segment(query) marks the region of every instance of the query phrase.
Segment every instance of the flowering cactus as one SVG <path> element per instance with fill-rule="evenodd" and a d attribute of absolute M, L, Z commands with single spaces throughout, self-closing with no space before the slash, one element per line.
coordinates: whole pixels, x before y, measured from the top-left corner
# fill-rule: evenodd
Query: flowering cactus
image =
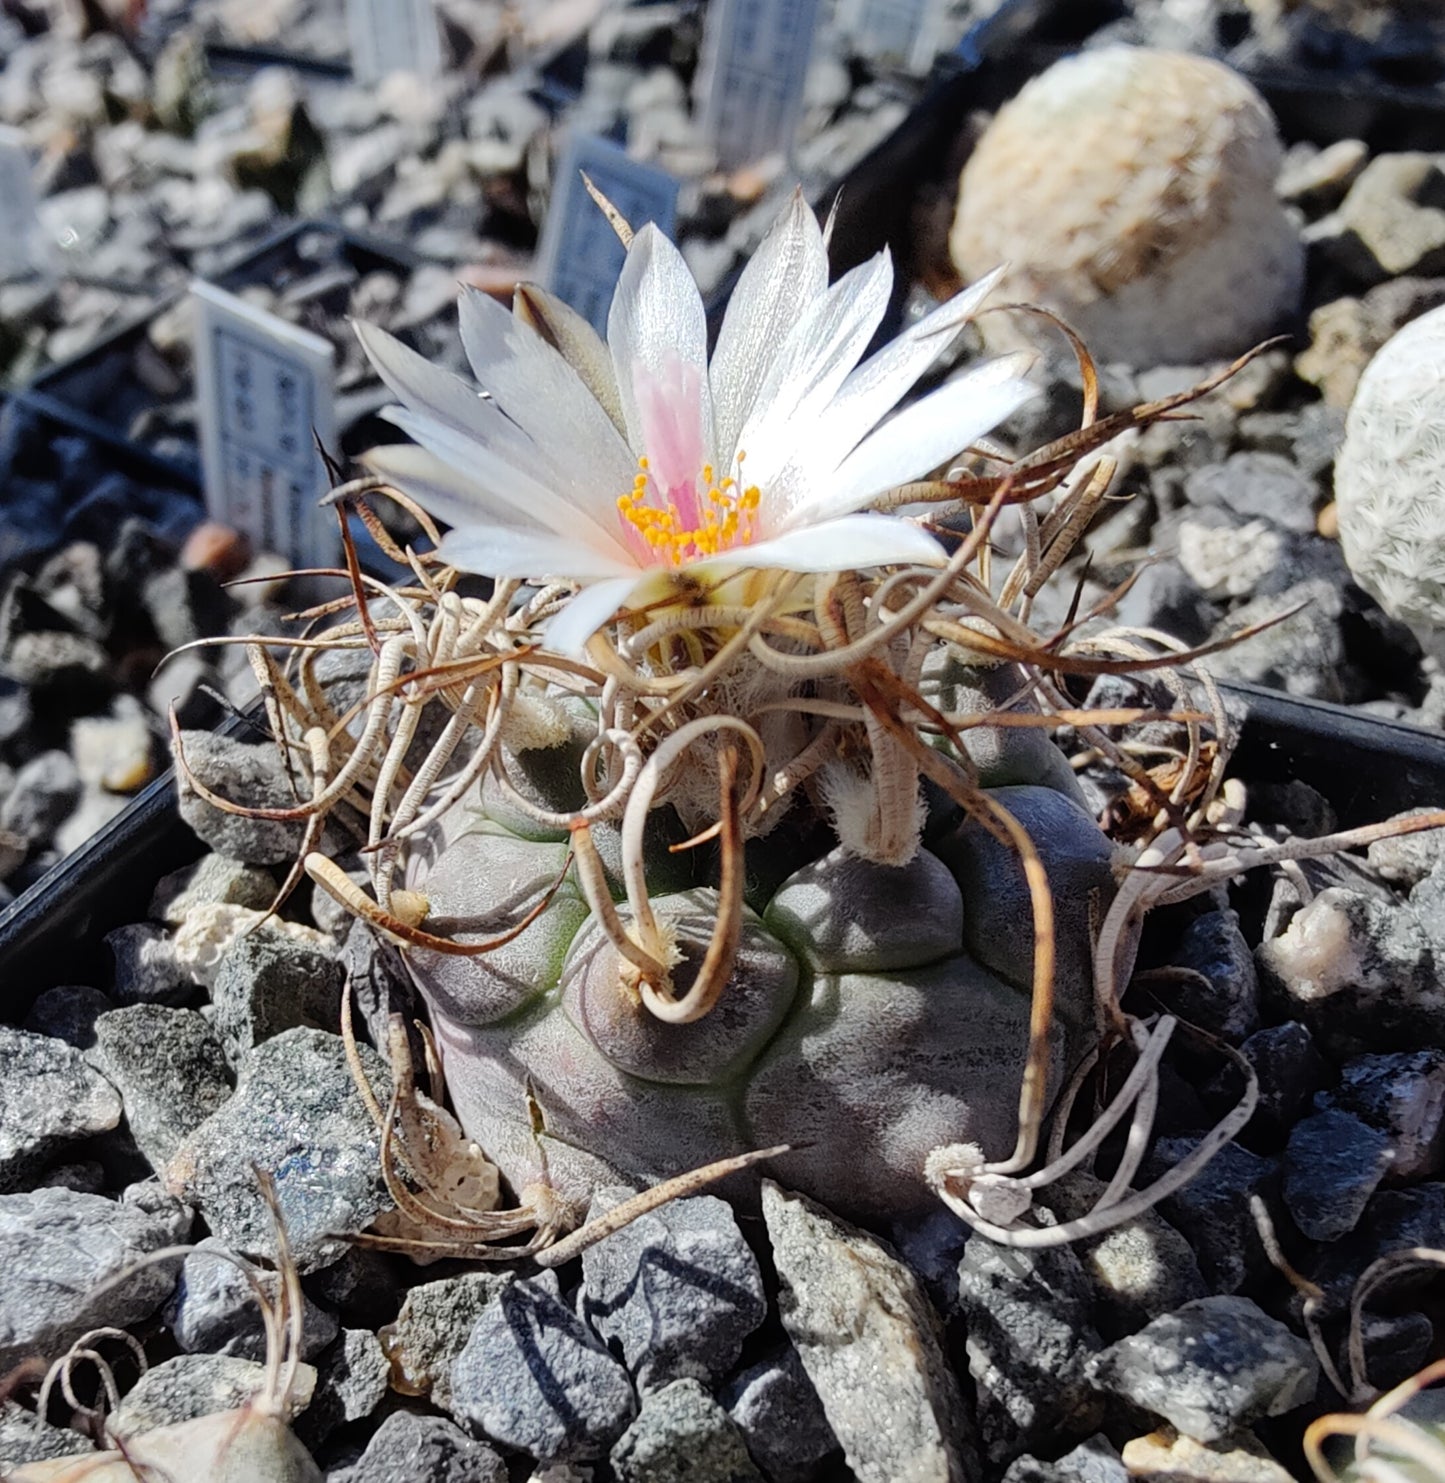
<path fill-rule="evenodd" d="M 704 1163 L 715 1178 L 766 1148 L 784 1179 L 846 1211 L 897 1215 L 937 1194 L 982 1230 L 1014 1226 L 1044 1174 L 1027 1175 L 1050 1096 L 1100 1020 L 1140 1054 L 1096 1141 L 1149 1086 L 1173 1023 L 1139 1027 L 1116 1004 L 1149 893 L 1182 889 L 1165 870 L 1115 897 L 1115 848 L 1095 823 L 1047 728 L 1066 717 L 1133 778 L 1143 818 L 1170 822 L 1218 788 L 1218 767 L 1197 732 L 1162 788 L 1061 690 L 1058 675 L 1149 668 L 1157 651 L 1030 630 L 1029 604 L 1100 505 L 1111 469 L 1078 462 L 1114 434 L 1105 422 L 999 472 L 930 477 L 1028 398 L 1027 357 L 1001 356 L 888 416 L 982 302 L 997 275 L 985 277 L 861 365 L 891 294 L 886 253 L 828 284 L 824 232 L 795 198 L 741 278 L 709 363 L 701 300 L 674 247 L 650 227 L 632 236 L 604 341 L 542 290 L 522 289 L 512 315 L 479 294 L 462 297 L 462 333 L 482 395 L 369 327 L 361 340 L 402 405 L 388 415 L 416 440 L 368 454 L 371 473 L 332 495 L 359 502 L 382 490 L 410 507 L 437 549 L 392 553 L 416 578 L 408 587 L 353 577 L 357 613 L 296 650 L 294 680 L 254 641 L 276 731 L 312 790 L 297 807 L 242 812 L 307 822 L 304 866 L 317 883 L 401 949 L 429 1008 L 433 1082 L 417 1086 L 404 1025 L 391 1024 L 392 1108 L 374 1105 L 395 1210 L 374 1239 L 420 1255 L 539 1252 L 567 1229 L 597 1182 L 663 1180 L 645 1203 Z M 367 890 L 316 850 L 326 819 L 366 818 Z M 990 570 L 989 526 L 1004 502 L 1022 503 L 1029 550 L 999 583 Z M 952 527 L 884 512 L 922 502 L 956 516 Z M 1198 837 L 1173 829 L 1157 862 L 1171 868 Z M 487 598 L 458 590 L 463 570 L 493 579 Z M 521 1203 L 495 1210 L 496 1163 Z M 546 1253 L 564 1260 L 592 1227 Z M 1108 1195 L 1124 1211 L 1128 1170 Z M 1028 502 L 1058 492 L 1043 520 Z M 1186 396 L 1133 415 L 1165 415 Z M 494 1246 L 531 1229 L 527 1246 Z"/>

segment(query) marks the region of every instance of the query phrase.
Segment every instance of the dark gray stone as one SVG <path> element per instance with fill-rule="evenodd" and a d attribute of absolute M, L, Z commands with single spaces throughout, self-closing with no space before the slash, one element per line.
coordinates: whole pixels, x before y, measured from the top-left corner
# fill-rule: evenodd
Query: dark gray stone
<path fill-rule="evenodd" d="M 188 1353 L 205 1353 L 261 1361 L 266 1358 L 266 1338 L 263 1320 L 251 1283 L 232 1261 L 212 1253 L 226 1251 L 224 1244 L 207 1236 L 185 1260 L 165 1315 L 179 1348 Z M 340 1329 L 337 1320 L 303 1295 L 302 1359 L 311 1360 L 335 1340 Z M 277 1273 L 257 1268 L 255 1277 L 270 1300 L 275 1301 L 281 1284 Z"/>
<path fill-rule="evenodd" d="M 697 1380 L 683 1377 L 645 1396 L 638 1415 L 611 1451 L 610 1459 L 620 1483 L 763 1483 L 763 1477 L 750 1458 L 740 1430 Z"/>
<path fill-rule="evenodd" d="M 1355 1114 L 1388 1137 L 1391 1161 L 1387 1176 L 1392 1182 L 1414 1180 L 1438 1173 L 1445 1162 L 1445 1053 L 1436 1049 L 1362 1056 L 1343 1065 L 1338 1088 L 1315 1099 L 1320 1109 L 1336 1108 Z"/>
<path fill-rule="evenodd" d="M 1333 1241 L 1353 1229 L 1391 1163 L 1388 1137 L 1351 1113 L 1332 1108 L 1303 1119 L 1292 1130 L 1284 1153 L 1282 1191 L 1284 1201 L 1300 1231 L 1315 1241 Z"/>
<path fill-rule="evenodd" d="M 114 1088 L 86 1062 L 79 1051 L 62 1041 L 0 1024 L 0 1194 L 17 1189 L 51 1157 L 71 1143 L 117 1127 L 122 1104 Z"/>
<path fill-rule="evenodd" d="M 1208 657 L 1203 664 L 1220 679 L 1245 681 L 1280 689 L 1297 696 L 1343 702 L 1356 698 L 1360 679 L 1348 669 L 1340 623 L 1345 603 L 1337 580 L 1312 575 L 1280 591 L 1258 595 L 1226 616 L 1211 638 L 1229 638 L 1251 626 L 1291 615 Z"/>
<path fill-rule="evenodd" d="M 1252 1064 L 1258 1081 L 1259 1099 L 1251 1126 L 1274 1136 L 1291 1127 L 1325 1083 L 1330 1069 L 1316 1047 L 1309 1029 L 1297 1020 L 1261 1028 L 1242 1043 L 1240 1051 Z M 1243 1092 L 1244 1077 L 1230 1064 L 1215 1077 L 1208 1089 L 1211 1105 L 1222 1107 L 1237 1102 Z"/>
<path fill-rule="evenodd" d="M 302 1443 L 313 1450 L 340 1427 L 373 1415 L 389 1391 L 390 1366 L 375 1334 L 366 1329 L 345 1329 L 332 1345 L 316 1358 L 317 1382 L 311 1403 L 294 1427 Z"/>
<path fill-rule="evenodd" d="M 1204 1297 L 1158 1319 L 1099 1354 L 1090 1366 L 1090 1375 L 1100 1387 L 1166 1419 L 1182 1433 L 1203 1443 L 1218 1441 L 1258 1419 L 1282 1414 L 1312 1400 L 1319 1378 L 1318 1364 L 1309 1343 L 1248 1299 L 1230 1295 Z"/>
<path fill-rule="evenodd" d="M 1240 929 L 1238 915 L 1230 909 L 1203 914 L 1189 924 L 1171 958 L 1174 966 L 1191 970 L 1204 980 L 1161 980 L 1153 989 L 1167 1008 L 1189 1023 L 1237 1044 L 1259 1026 L 1258 981 L 1252 950 Z"/>
<path fill-rule="evenodd" d="M 794 1347 L 789 1343 L 772 1355 L 746 1368 L 732 1379 L 720 1399 L 742 1434 L 751 1457 L 775 1483 L 801 1483 L 812 1475 L 824 1458 L 838 1448 L 837 1438 L 827 1420 L 820 1399 Z"/>
<path fill-rule="evenodd" d="M 1340 1313 L 1346 1309 L 1359 1276 L 1382 1256 L 1411 1247 L 1445 1248 L 1445 1184 L 1427 1183 L 1406 1190 L 1382 1189 L 1373 1196 L 1355 1230 L 1324 1249 L 1311 1275 L 1325 1292 L 1325 1313 Z M 1422 1275 L 1406 1273 L 1393 1278 L 1390 1290 L 1393 1301 L 1404 1300 L 1425 1284 Z"/>
<path fill-rule="evenodd" d="M 150 913 L 153 918 L 173 926 L 179 926 L 193 907 L 212 904 L 232 904 L 263 911 L 268 909 L 276 894 L 277 882 L 268 871 L 214 853 L 206 855 L 196 864 L 162 877 L 153 894 Z"/>
<path fill-rule="evenodd" d="M 303 1273 L 336 1261 L 347 1249 L 340 1236 L 362 1230 L 390 1203 L 380 1176 L 379 1134 L 351 1078 L 341 1037 L 298 1027 L 264 1042 L 242 1059 L 235 1094 L 189 1137 L 164 1171 L 168 1189 L 200 1207 L 214 1234 L 239 1252 L 275 1257 L 275 1237 L 271 1217 L 256 1185 L 253 1164 L 271 1172 L 298 1266 Z M 361 1062 L 376 1095 L 384 1104 L 390 1093 L 385 1063 L 370 1047 L 360 1046 Z"/>
<path fill-rule="evenodd" d="M 196 1011 L 139 1003 L 101 1015 L 94 1025 L 101 1068 L 121 1094 L 126 1120 L 136 1144 L 157 1171 L 179 1150 L 185 1138 L 232 1095 L 229 1072 L 221 1045 L 206 1019 Z"/>
<path fill-rule="evenodd" d="M 263 927 L 240 937 L 221 957 L 212 987 L 216 1026 L 233 1061 L 279 1033 L 302 1025 L 327 1030 L 338 1024 L 344 970 L 334 957 L 271 928 Z"/>
<path fill-rule="evenodd" d="M 1068 1245 L 1029 1251 L 1007 1249 L 975 1234 L 968 1242 L 959 1270 L 959 1287 L 969 1367 L 978 1389 L 979 1425 L 989 1454 L 995 1461 L 1093 1431 L 1101 1419 L 1099 1401 L 1086 1377 L 1089 1358 L 1103 1346 L 1091 1315 L 1093 1293 L 1079 1254 Z"/>
<path fill-rule="evenodd" d="M 0 1375 L 30 1355 L 54 1358 L 85 1330 L 103 1324 L 123 1326 L 145 1319 L 157 1310 L 172 1290 L 180 1257 L 136 1266 L 147 1254 L 184 1240 L 190 1225 L 188 1212 L 173 1203 L 155 1210 L 61 1188 L 49 1188 L 27 1193 L 0 1195 L 0 1269 L 6 1276 L 0 1287 Z M 103 1297 L 92 1296 L 105 1285 Z"/>
<path fill-rule="evenodd" d="M 424 1416 L 402 1411 L 389 1415 L 372 1437 L 360 1459 L 349 1466 L 329 1473 L 328 1483 L 424 1483 L 506 1483 L 509 1474 L 501 1457 L 489 1445 L 471 1438 L 452 1422 L 439 1416 Z"/>
<path fill-rule="evenodd" d="M 1236 1144 L 1226 1145 L 1190 1182 L 1160 1203 L 1160 1213 L 1192 1244 L 1207 1284 L 1216 1292 L 1235 1292 L 1247 1278 L 1270 1268 L 1248 1203 L 1254 1194 L 1268 1199 L 1278 1185 L 1278 1167 L 1275 1161 L 1256 1155 Z M 1145 1180 L 1152 1181 L 1184 1160 L 1196 1145 L 1191 1138 L 1160 1139 L 1146 1159 L 1143 1171 Z"/>
<path fill-rule="evenodd" d="M 111 1011 L 116 1007 L 113 1001 L 99 989 L 77 985 L 62 985 L 43 991 L 33 1003 L 24 1022 L 25 1029 L 61 1040 L 83 1052 L 93 1051 L 96 1044 L 95 1024 L 101 1014 Z M 93 1065 L 97 1064 L 96 1056 L 90 1055 L 85 1058 Z"/>
<path fill-rule="evenodd" d="M 501 1444 L 521 1450 L 541 1461 L 583 1461 L 605 1455 L 636 1414 L 636 1400 L 625 1370 L 595 1340 L 580 1318 L 535 1279 L 511 1282 L 478 1316 L 467 1344 L 452 1367 L 452 1414 Z"/>
<path fill-rule="evenodd" d="M 706 1195 L 672 1202 L 634 1221 L 583 1253 L 583 1314 L 599 1338 L 619 1351 L 642 1394 L 680 1378 L 693 1377 L 711 1384 L 732 1370 L 746 1338 L 766 1317 L 766 1303 L 759 1266 L 725 1201 Z M 588 1220 L 601 1216 L 635 1193 L 622 1186 L 595 1191 Z"/>

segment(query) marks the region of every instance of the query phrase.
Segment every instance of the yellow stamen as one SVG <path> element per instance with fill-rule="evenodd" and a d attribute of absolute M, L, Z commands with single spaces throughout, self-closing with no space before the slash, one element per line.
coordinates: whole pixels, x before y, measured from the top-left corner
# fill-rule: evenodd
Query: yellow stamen
<path fill-rule="evenodd" d="M 639 472 L 630 491 L 618 497 L 616 503 L 621 517 L 636 530 L 650 549 L 661 554 L 671 565 L 680 566 L 720 554 L 738 545 L 751 544 L 756 535 L 756 518 L 762 496 L 756 485 L 740 487 L 738 480 L 730 476 L 717 481 L 714 467 L 706 464 L 701 471 L 703 487 L 701 523 L 697 528 L 686 528 L 675 503 L 670 501 L 665 509 L 648 502 L 649 466 L 646 456 L 638 458 Z M 739 453 L 736 458 L 740 465 L 744 455 Z"/>

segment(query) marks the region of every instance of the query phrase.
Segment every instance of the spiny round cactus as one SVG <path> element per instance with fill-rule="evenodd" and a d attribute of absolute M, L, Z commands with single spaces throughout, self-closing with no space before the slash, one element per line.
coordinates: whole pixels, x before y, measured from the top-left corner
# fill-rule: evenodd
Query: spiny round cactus
<path fill-rule="evenodd" d="M 991 122 L 963 171 L 950 244 L 953 261 L 966 280 L 1001 260 L 1011 263 L 1004 287 L 1010 295 L 1052 308 L 1081 333 L 1096 359 L 1137 365 L 1184 364 L 1243 352 L 1296 309 L 1303 279 L 1303 250 L 1297 227 L 1273 193 L 1283 150 L 1273 116 L 1254 87 L 1221 63 L 1185 54 L 1111 46 L 1062 60 L 1031 81 Z M 990 338 L 1029 329 L 1028 320 L 993 318 L 981 326 Z"/>
<path fill-rule="evenodd" d="M 1445 624 L 1445 369 L 1445 308 L 1437 308 L 1408 323 L 1377 352 L 1360 379 L 1347 418 L 1345 438 L 1335 466 L 1335 491 L 1342 549 L 1353 576 L 1393 616 L 1416 627 L 1430 647 L 1438 647 Z"/>

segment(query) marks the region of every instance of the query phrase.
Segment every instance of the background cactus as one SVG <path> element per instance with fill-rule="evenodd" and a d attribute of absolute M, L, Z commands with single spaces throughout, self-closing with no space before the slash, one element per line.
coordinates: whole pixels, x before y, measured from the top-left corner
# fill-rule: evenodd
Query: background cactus
<path fill-rule="evenodd" d="M 1347 419 L 1345 440 L 1335 463 L 1335 488 L 1341 545 L 1353 576 L 1393 616 L 1414 626 L 1427 648 L 1439 654 L 1445 622 L 1445 472 L 1441 463 L 1442 430 L 1445 426 L 1445 309 L 1435 309 L 1408 323 L 1377 352 L 1360 379 Z"/>
<path fill-rule="evenodd" d="M 1192 363 L 1242 353 L 1294 311 L 1302 288 L 1304 259 L 1298 228 L 1274 193 L 1274 184 L 1284 152 L 1271 111 L 1252 85 L 1224 64 L 1182 53 L 1109 46 L 1064 59 L 1027 84 L 986 129 L 962 174 L 950 245 L 954 263 L 965 279 L 1007 260 L 1006 293 L 1056 310 L 1081 334 L 1097 359 L 1143 365 Z M 989 338 L 1030 331 L 1027 319 L 983 321 Z"/>

